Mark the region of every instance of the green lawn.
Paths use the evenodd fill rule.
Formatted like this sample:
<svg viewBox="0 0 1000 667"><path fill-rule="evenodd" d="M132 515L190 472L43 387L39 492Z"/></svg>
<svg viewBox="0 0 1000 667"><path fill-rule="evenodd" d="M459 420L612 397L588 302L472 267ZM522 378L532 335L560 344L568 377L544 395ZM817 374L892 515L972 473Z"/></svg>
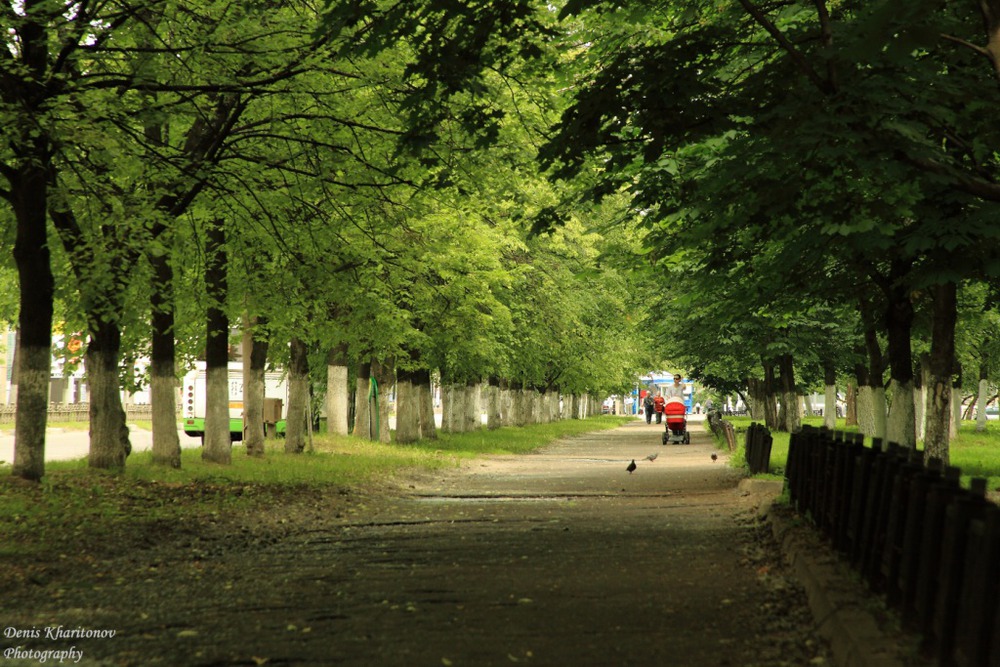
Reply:
<svg viewBox="0 0 1000 667"><path fill-rule="evenodd" d="M968 485L968 479L972 477L987 477L990 491L1000 489L1000 421L988 421L986 430L981 433L975 432L975 421L962 421L959 436L950 443L950 464L962 470L964 483ZM774 477L782 477L787 460L789 433L772 432L773 442L769 470ZM743 447L745 431L753 420L748 417L727 417L736 429L739 450L733 458L734 464L743 465ZM804 418L803 423L816 426L822 426L822 417ZM858 433L857 427L845 428L843 419L837 419L837 429ZM870 446L870 439L866 439L866 445Z"/></svg>

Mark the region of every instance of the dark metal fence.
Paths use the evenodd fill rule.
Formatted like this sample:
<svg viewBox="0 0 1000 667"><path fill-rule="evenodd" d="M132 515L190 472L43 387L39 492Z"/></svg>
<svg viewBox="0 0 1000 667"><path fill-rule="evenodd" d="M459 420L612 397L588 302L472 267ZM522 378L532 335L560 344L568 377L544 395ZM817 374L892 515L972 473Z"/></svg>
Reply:
<svg viewBox="0 0 1000 667"><path fill-rule="evenodd" d="M986 499L986 480L974 477L968 490L959 484L960 471L933 458L925 463L921 452L874 440L871 447L864 447L863 436L807 427L790 438L785 482L793 505L813 521L829 541L889 604L899 610L905 626L923 636L923 648L943 666L972 667L996 667L1000 661L1000 507Z"/></svg>

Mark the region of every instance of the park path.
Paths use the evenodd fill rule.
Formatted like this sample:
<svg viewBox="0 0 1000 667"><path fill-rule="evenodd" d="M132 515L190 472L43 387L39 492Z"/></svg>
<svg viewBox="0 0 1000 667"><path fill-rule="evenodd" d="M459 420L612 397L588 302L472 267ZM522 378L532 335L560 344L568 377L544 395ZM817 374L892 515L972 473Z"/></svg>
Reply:
<svg viewBox="0 0 1000 667"><path fill-rule="evenodd" d="M27 644L80 650L87 665L259 665L653 665L670 667L822 665L827 659L800 589L786 576L767 528L756 521L751 498L737 491L735 471L709 457L714 449L700 424L694 424L692 445L660 445L662 427L638 421L618 429L559 441L532 455L482 458L455 470L404 481L397 493L356 498L341 505L317 507L313 520L271 539L257 532L252 539L204 538L171 553L136 553L121 561L131 570L114 579L103 572L62 585L58 595L38 596L32 609L6 615L6 624L115 629L115 637ZM631 475L625 467L634 458L638 467Z"/></svg>

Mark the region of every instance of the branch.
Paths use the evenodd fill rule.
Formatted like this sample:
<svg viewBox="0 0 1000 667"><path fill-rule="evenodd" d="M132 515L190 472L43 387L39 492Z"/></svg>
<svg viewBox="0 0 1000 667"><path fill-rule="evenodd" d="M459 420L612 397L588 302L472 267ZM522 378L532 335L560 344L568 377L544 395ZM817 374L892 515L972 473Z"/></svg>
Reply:
<svg viewBox="0 0 1000 667"><path fill-rule="evenodd" d="M803 74L814 84L821 93L828 95L836 92L828 81L823 80L807 61L805 57L771 21L760 10L748 0L739 0L739 2L761 27L765 29L779 45L783 49L787 52Z"/></svg>
<svg viewBox="0 0 1000 667"><path fill-rule="evenodd" d="M899 157L904 161L926 172L951 178L955 187L961 191L987 201L1000 202L1000 184L972 177L959 173L945 165L927 158L916 158L904 154Z"/></svg>
<svg viewBox="0 0 1000 667"><path fill-rule="evenodd" d="M821 28L822 40L823 46L827 49L832 49L833 43L833 34L830 16L825 0L814 0ZM836 71L833 58L829 58L827 64L827 73L829 84L835 90L838 88Z"/></svg>
<svg viewBox="0 0 1000 667"><path fill-rule="evenodd" d="M992 54L986 49L980 46L967 41L967 40L951 35L942 33L940 37L946 41L950 41L959 45L967 48L983 56L993 60Z"/></svg>

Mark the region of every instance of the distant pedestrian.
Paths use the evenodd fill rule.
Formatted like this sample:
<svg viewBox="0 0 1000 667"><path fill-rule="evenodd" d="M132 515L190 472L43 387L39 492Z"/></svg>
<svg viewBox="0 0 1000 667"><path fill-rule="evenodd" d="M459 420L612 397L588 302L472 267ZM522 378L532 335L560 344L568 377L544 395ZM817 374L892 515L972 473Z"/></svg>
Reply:
<svg viewBox="0 0 1000 667"><path fill-rule="evenodd" d="M643 403L647 424L651 423L654 410L654 402L650 392L647 392L644 398Z"/></svg>

